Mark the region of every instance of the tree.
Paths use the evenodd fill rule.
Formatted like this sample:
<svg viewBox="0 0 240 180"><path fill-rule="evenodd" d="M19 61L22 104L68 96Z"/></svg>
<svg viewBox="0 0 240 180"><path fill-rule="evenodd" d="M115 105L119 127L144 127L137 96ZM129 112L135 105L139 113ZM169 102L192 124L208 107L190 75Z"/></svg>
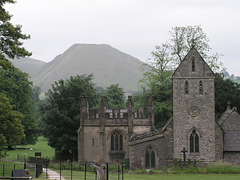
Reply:
<svg viewBox="0 0 240 180"><path fill-rule="evenodd" d="M0 130L0 147L2 150L3 145L12 146L21 143L21 142L25 137L23 125L21 123L22 118L23 120L23 116L22 114L18 112L13 110L13 108L10 104L10 102L9 100L4 94L0 93L0 125L1 123ZM0 157L2 157L4 153L0 153Z"/></svg>
<svg viewBox="0 0 240 180"><path fill-rule="evenodd" d="M40 106L41 117L41 121L45 124L44 131L44 136L49 139L49 145L54 148L55 148L57 157L67 159L73 159L77 157L77 131L80 126L80 100L81 96L88 96L90 107L95 107L97 103L96 100L96 96L94 88L94 84L92 83L93 75L84 75L80 76L78 75L66 80L60 80L52 85L52 89L48 92L44 103Z"/></svg>
<svg viewBox="0 0 240 180"><path fill-rule="evenodd" d="M215 107L216 119L218 119L222 113L226 110L228 103L231 103L231 106L234 107L234 106L238 108L236 109L240 109L240 103L239 105L240 99L240 84L232 81L229 79L224 79L224 78L223 74L221 74L217 73L216 75L215 73Z"/></svg>
<svg viewBox="0 0 240 180"><path fill-rule="evenodd" d="M202 26L188 26L184 27L174 27L170 33L171 36L170 41L168 44L171 52L172 57L171 58L175 61L177 65L179 65L193 45L195 46L195 47L214 72L216 72L222 69L223 65L219 60L218 61L220 55L217 53L210 55L208 54L211 49L209 45L209 40L207 36L203 31L201 27Z"/></svg>
<svg viewBox="0 0 240 180"><path fill-rule="evenodd" d="M37 127L36 120L33 113L32 89L32 83L28 81L29 76L28 75L28 74L23 72L11 65L10 65L8 69L0 68L0 92L3 93L9 98L11 105L13 105L15 110L19 112L24 115L24 118L22 119L22 123L24 127L24 130L26 137L25 141L22 143L35 143L37 139Z"/></svg>
<svg viewBox="0 0 240 180"><path fill-rule="evenodd" d="M103 94L108 98L109 108L114 109L124 108L125 106L124 92L123 88L121 88L120 89L119 84L113 84L108 87L107 88L105 93Z"/></svg>
<svg viewBox="0 0 240 180"><path fill-rule="evenodd" d="M14 25L10 23L11 18L12 16L3 8L4 4L9 3L15 3L15 0L2 0L0 3L0 64L0 93L4 93L9 99L12 106L13 105L15 110L23 114L25 118L21 121L24 126L24 131L26 135L26 141L24 142L30 143L34 143L36 140L36 136L34 135L35 127L35 123L32 111L31 90L31 84L28 80L28 75L22 72L13 66L8 60L9 58L11 59L28 56L32 55L23 47L23 40L29 39L31 37L28 35L26 35L21 32L21 25Z"/></svg>
<svg viewBox="0 0 240 180"><path fill-rule="evenodd" d="M142 98L146 100L146 96L152 96L155 102L155 115L156 123L157 127L161 127L171 116L172 110L172 88L171 77L174 71L184 58L193 45L207 62L210 66L215 72L219 71L222 66L222 63L218 61L219 55L220 54L208 55L211 48L208 44L209 40L206 35L202 30L201 26L188 26L184 27L174 27L170 32L170 41L159 46L156 46L156 50L151 53L152 57L148 59L147 63L144 64L143 68L146 68L147 72L144 73L144 78L140 81L142 88L144 94L147 94Z"/></svg>
<svg viewBox="0 0 240 180"><path fill-rule="evenodd" d="M10 23L11 18L12 16L3 8L4 4L9 3L15 3L15 1L13 0L1 0L0 5L0 55L0 67L1 65L4 69L8 68L10 63L9 62L5 57L6 56L12 59L22 57L28 56L32 55L23 47L22 48L23 43L22 40L25 40L30 38L30 36L28 35L22 34L20 25L14 25Z"/></svg>

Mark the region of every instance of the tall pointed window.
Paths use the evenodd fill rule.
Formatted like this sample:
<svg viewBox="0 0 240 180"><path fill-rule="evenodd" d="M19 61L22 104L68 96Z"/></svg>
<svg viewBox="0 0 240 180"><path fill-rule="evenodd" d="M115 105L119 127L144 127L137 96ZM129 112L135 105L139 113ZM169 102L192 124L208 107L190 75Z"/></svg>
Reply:
<svg viewBox="0 0 240 180"><path fill-rule="evenodd" d="M195 57L192 57L191 59L192 63L191 61L192 65L192 71L195 72L195 71L196 65L195 67L196 63L195 65L196 61L195 63Z"/></svg>
<svg viewBox="0 0 240 180"><path fill-rule="evenodd" d="M154 168L155 166L155 151L153 147L152 146L148 146L148 147L145 152L145 160L146 168Z"/></svg>
<svg viewBox="0 0 240 180"><path fill-rule="evenodd" d="M190 152L199 152L199 136L196 131L197 130L193 130L190 136Z"/></svg>
<svg viewBox="0 0 240 180"><path fill-rule="evenodd" d="M189 94L189 82L187 81L185 81L185 87L184 88L185 94Z"/></svg>
<svg viewBox="0 0 240 180"><path fill-rule="evenodd" d="M203 82L201 81L199 81L199 94L202 95L203 95Z"/></svg>
<svg viewBox="0 0 240 180"><path fill-rule="evenodd" d="M117 132L112 133L111 138L111 150L114 151L123 150L123 137L121 133L116 131Z"/></svg>

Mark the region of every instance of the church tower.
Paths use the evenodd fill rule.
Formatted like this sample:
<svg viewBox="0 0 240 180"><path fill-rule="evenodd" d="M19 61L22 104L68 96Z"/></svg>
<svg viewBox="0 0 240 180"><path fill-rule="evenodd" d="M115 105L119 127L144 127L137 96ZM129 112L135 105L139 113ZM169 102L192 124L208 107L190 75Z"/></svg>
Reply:
<svg viewBox="0 0 240 180"><path fill-rule="evenodd" d="M186 158L189 159L196 160L199 162L207 163L215 160L215 114L214 91L214 74L207 64L201 56L193 46L184 59L173 74L173 127L174 149L174 158L182 158L182 152L184 147L186 150Z"/></svg>

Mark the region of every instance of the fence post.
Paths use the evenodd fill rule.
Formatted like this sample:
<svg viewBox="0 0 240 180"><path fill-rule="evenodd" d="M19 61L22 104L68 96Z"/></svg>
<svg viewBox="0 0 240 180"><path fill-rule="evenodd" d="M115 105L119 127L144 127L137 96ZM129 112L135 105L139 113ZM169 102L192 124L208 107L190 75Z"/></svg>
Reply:
<svg viewBox="0 0 240 180"><path fill-rule="evenodd" d="M95 180L97 180L97 170L95 170Z"/></svg>
<svg viewBox="0 0 240 180"><path fill-rule="evenodd" d="M71 180L72 180L72 161L71 163Z"/></svg>
<svg viewBox="0 0 240 180"><path fill-rule="evenodd" d="M122 164L122 180L124 180L124 166Z"/></svg>
<svg viewBox="0 0 240 180"><path fill-rule="evenodd" d="M60 163L60 180L61 180L61 161Z"/></svg>
<svg viewBox="0 0 240 180"><path fill-rule="evenodd" d="M4 173L5 169L4 171L5 165L3 163L3 176L4 178Z"/></svg>
<svg viewBox="0 0 240 180"><path fill-rule="evenodd" d="M48 165L46 162L46 179L48 179L47 171Z"/></svg>
<svg viewBox="0 0 240 180"><path fill-rule="evenodd" d="M118 180L119 180L120 176L119 178L120 175L120 171L119 164L118 165Z"/></svg>
<svg viewBox="0 0 240 180"><path fill-rule="evenodd" d="M109 175L108 168L108 163L106 163L107 168L106 169L106 175L107 175L106 179L108 180L109 178L108 173Z"/></svg>
<svg viewBox="0 0 240 180"><path fill-rule="evenodd" d="M86 162L85 164L85 180L86 180Z"/></svg>
<svg viewBox="0 0 240 180"><path fill-rule="evenodd" d="M16 166L14 163L14 169L15 171Z"/></svg>
<svg viewBox="0 0 240 180"><path fill-rule="evenodd" d="M26 169L26 161L24 164L24 169Z"/></svg>

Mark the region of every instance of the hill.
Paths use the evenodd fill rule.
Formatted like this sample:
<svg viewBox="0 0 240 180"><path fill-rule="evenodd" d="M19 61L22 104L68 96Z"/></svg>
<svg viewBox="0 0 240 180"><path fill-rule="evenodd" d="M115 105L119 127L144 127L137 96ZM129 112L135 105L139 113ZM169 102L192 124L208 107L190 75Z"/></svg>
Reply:
<svg viewBox="0 0 240 180"><path fill-rule="evenodd" d="M48 90L55 81L68 78L71 76L94 73L94 78L93 82L97 84L96 85L104 88L117 83L123 88L127 91L135 90L139 89L137 83L143 77L143 73L141 72L140 68L143 63L139 60L108 45L104 44L74 44L62 54L55 57L51 62L47 63L40 62L32 59L26 58L18 64L14 60L14 64L23 71L29 73L34 84L40 86L43 92L47 92Z"/></svg>
<svg viewBox="0 0 240 180"><path fill-rule="evenodd" d="M27 73L31 76L29 77L34 77L38 75L39 73L40 68L45 64L46 64L45 62L30 58L26 57L26 58L17 59L11 60L14 66L18 68L22 71Z"/></svg>

